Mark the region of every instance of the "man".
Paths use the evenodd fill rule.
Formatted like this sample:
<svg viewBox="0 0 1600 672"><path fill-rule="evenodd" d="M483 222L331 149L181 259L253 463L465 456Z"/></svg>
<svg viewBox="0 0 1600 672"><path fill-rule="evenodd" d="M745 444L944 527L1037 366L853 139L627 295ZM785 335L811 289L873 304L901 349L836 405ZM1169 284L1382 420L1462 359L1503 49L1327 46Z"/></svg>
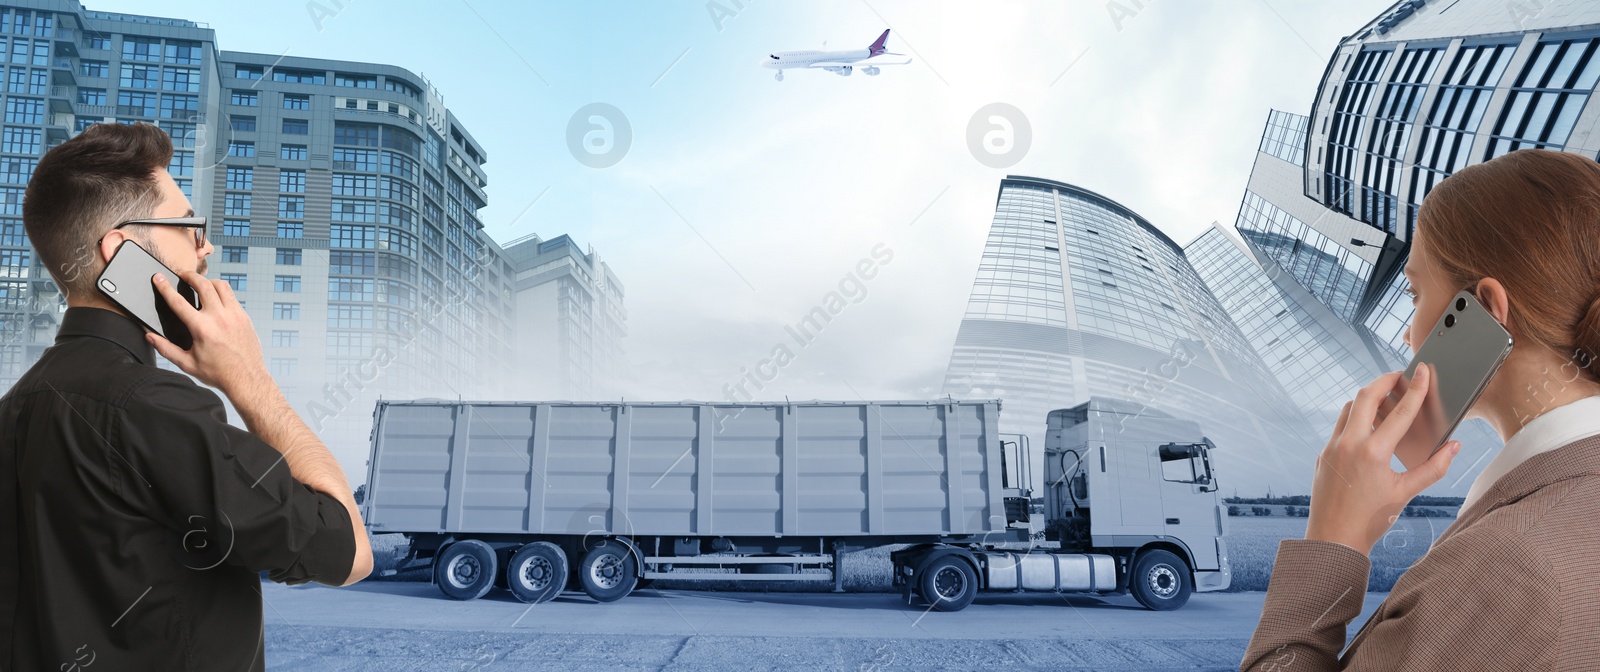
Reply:
<svg viewBox="0 0 1600 672"><path fill-rule="evenodd" d="M0 400L0 670L91 670L265 669L260 571L279 582L349 586L371 573L371 548L344 472L323 444L288 405L265 368L254 327L227 283L204 278L210 246L188 200L166 169L173 151L170 137L151 124L97 124L45 154L36 167L24 200L24 223L30 242L66 297L68 307L54 343ZM122 243L130 240L145 248L193 287L202 307L195 310L157 273L153 287L194 334L188 351L150 332L96 289L95 280ZM156 367L156 350L193 378L226 394L250 431L228 425L220 397L183 374Z"/></svg>

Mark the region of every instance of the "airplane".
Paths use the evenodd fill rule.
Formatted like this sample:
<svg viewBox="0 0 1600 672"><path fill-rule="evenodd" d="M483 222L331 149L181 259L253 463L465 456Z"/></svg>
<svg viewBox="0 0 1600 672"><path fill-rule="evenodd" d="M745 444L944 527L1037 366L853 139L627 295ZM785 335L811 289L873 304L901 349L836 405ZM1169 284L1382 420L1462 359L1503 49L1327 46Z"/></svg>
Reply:
<svg viewBox="0 0 1600 672"><path fill-rule="evenodd" d="M819 68L843 76L850 76L857 65L864 74L871 76L879 74L881 65L903 65L911 62L911 58L897 59L880 58L886 56L905 56L901 54L886 51L886 41L890 32L887 28L871 45L864 49L825 51L812 50L802 51L774 52L762 62L763 67L776 70L775 79L781 82L783 78L783 70L791 68Z"/></svg>

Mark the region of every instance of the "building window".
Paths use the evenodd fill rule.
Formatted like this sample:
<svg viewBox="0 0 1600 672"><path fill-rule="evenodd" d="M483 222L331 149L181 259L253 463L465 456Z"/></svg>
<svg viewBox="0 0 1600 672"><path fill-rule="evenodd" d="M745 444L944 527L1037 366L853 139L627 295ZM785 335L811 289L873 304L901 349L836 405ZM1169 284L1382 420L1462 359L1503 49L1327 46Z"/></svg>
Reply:
<svg viewBox="0 0 1600 672"><path fill-rule="evenodd" d="M252 204L252 195L248 193L238 193L230 192L225 194L224 207L224 214L236 216L249 217Z"/></svg>
<svg viewBox="0 0 1600 672"><path fill-rule="evenodd" d="M154 89L158 88L160 73L160 66L142 65L134 63L123 63L120 68L119 75L119 87L127 88Z"/></svg>
<svg viewBox="0 0 1600 672"><path fill-rule="evenodd" d="M224 219L223 234L230 236L249 236L250 224L248 220L228 219Z"/></svg>
<svg viewBox="0 0 1600 672"><path fill-rule="evenodd" d="M256 118L252 116L248 116L230 115L230 127L232 131L252 132L256 131Z"/></svg>
<svg viewBox="0 0 1600 672"><path fill-rule="evenodd" d="M1536 45L1527 63L1510 92L1510 96L1494 128L1484 161L1520 148L1563 149L1579 115L1600 77L1600 59L1594 54L1600 45L1600 37L1580 39L1543 41Z"/></svg>
<svg viewBox="0 0 1600 672"><path fill-rule="evenodd" d="M168 40L165 46L165 63L197 65L201 63L202 52L200 43L186 41Z"/></svg>
<svg viewBox="0 0 1600 672"><path fill-rule="evenodd" d="M280 170L279 177L279 191L289 193L305 193L306 170Z"/></svg>
<svg viewBox="0 0 1600 672"><path fill-rule="evenodd" d="M301 276L276 275L274 284L276 292L293 293L299 293L301 290Z"/></svg>
<svg viewBox="0 0 1600 672"><path fill-rule="evenodd" d="M339 86L359 88L376 89L376 76L370 76L354 75L342 73L335 73L335 84Z"/></svg>
<svg viewBox="0 0 1600 672"><path fill-rule="evenodd" d="M1437 183L1469 164L1471 147L1491 98L1516 49L1516 44L1487 44L1460 48L1444 77L1422 129L1410 185L1407 228L1407 240L1414 228L1418 206Z"/></svg>
<svg viewBox="0 0 1600 672"><path fill-rule="evenodd" d="M223 261L229 263L247 263L248 259L248 247L244 246L223 246L222 251Z"/></svg>
<svg viewBox="0 0 1600 672"><path fill-rule="evenodd" d="M192 68L177 68L167 67L162 70L162 90L197 93L200 89L200 70Z"/></svg>
<svg viewBox="0 0 1600 672"><path fill-rule="evenodd" d="M109 34L97 33L90 33L89 38L89 46L91 49L108 50L112 47Z"/></svg>
<svg viewBox="0 0 1600 672"><path fill-rule="evenodd" d="M196 124L170 121L160 121L158 126L168 134L176 149L195 149L197 141L197 129Z"/></svg>
<svg viewBox="0 0 1600 672"><path fill-rule="evenodd" d="M157 98L156 94L130 91L119 91L116 114L120 115L150 117L155 117Z"/></svg>
<svg viewBox="0 0 1600 672"><path fill-rule="evenodd" d="M294 266L298 266L302 265L302 250L295 248L277 248L275 262L277 265Z"/></svg>
<svg viewBox="0 0 1600 672"><path fill-rule="evenodd" d="M258 93L254 91L236 90L231 90L230 103L236 106L246 106L253 107L258 106Z"/></svg>
<svg viewBox="0 0 1600 672"><path fill-rule="evenodd" d="M307 149L305 145L290 145L286 144L280 146L280 158L284 160L300 160L302 161L307 159Z"/></svg>
<svg viewBox="0 0 1600 672"><path fill-rule="evenodd" d="M38 158L0 156L0 183L26 185L29 181L38 162ZM6 238L0 238L0 245L11 245L24 246L28 243L20 243L4 242ZM11 224L6 224L8 231Z"/></svg>
<svg viewBox="0 0 1600 672"><path fill-rule="evenodd" d="M325 85L325 72L274 67L272 77L273 81L289 83L299 83Z"/></svg>
<svg viewBox="0 0 1600 672"><path fill-rule="evenodd" d="M386 90L399 92L410 97L415 98L419 95L417 89L402 81L389 78L385 78L385 87Z"/></svg>
<svg viewBox="0 0 1600 672"><path fill-rule="evenodd" d="M329 274L352 275L373 275L375 271L375 253L369 252L330 251L329 255L330 263Z"/></svg>
<svg viewBox="0 0 1600 672"><path fill-rule="evenodd" d="M284 119L282 122L282 133L288 135L309 135L309 124L308 120L302 119Z"/></svg>
<svg viewBox="0 0 1600 672"><path fill-rule="evenodd" d="M1393 74L1371 119L1373 126L1366 146L1361 178L1361 200L1360 219L1393 235L1400 235L1399 229L1403 215L1399 208L1400 184L1402 164L1409 141L1414 120L1424 94L1444 51L1442 47L1404 50L1396 62Z"/></svg>
<svg viewBox="0 0 1600 672"><path fill-rule="evenodd" d="M301 196L284 196L280 195L278 202L278 217L286 219L304 219L304 211L305 197Z"/></svg>
<svg viewBox="0 0 1600 672"><path fill-rule="evenodd" d="M371 172L377 169L377 151L373 150L350 149L346 148L335 148L332 153L333 165L334 170Z"/></svg>
<svg viewBox="0 0 1600 672"><path fill-rule="evenodd" d="M232 290L236 292L245 290L247 285L247 275L239 273L223 273L220 278L228 283Z"/></svg>
<svg viewBox="0 0 1600 672"><path fill-rule="evenodd" d="M277 222L277 236L280 238L287 238L298 239L303 238L303 223L297 222Z"/></svg>
<svg viewBox="0 0 1600 672"><path fill-rule="evenodd" d="M107 104L107 93L105 89L95 88L79 88L78 93L78 103L88 105L102 106Z"/></svg>
<svg viewBox="0 0 1600 672"><path fill-rule="evenodd" d="M334 145L348 145L378 147L380 143L379 127L371 124L361 124L341 122L335 122Z"/></svg>
<svg viewBox="0 0 1600 672"><path fill-rule="evenodd" d="M1363 51L1357 58L1348 77L1332 116L1332 129L1328 137L1328 162L1326 168L1328 188L1323 202L1333 210L1356 217L1354 181L1364 112L1371 95L1378 86L1380 77L1394 49L1388 48Z"/></svg>
<svg viewBox="0 0 1600 672"><path fill-rule="evenodd" d="M340 248L358 248L371 249L375 247L375 229L371 226L330 224L329 247Z"/></svg>
<svg viewBox="0 0 1600 672"><path fill-rule="evenodd" d="M336 196L352 196L377 197L377 176L369 175L338 173L333 173L331 184L331 193Z"/></svg>
<svg viewBox="0 0 1600 672"><path fill-rule="evenodd" d="M329 301L348 301L371 302L374 298L374 279L368 278L354 278L330 277L327 297Z"/></svg>
<svg viewBox="0 0 1600 672"><path fill-rule="evenodd" d="M22 98L13 96L7 98L5 106L5 122L10 123L33 124L43 124L44 99Z"/></svg>
<svg viewBox="0 0 1600 672"><path fill-rule="evenodd" d="M234 157L255 157L255 143L247 141L230 141L228 155Z"/></svg>
<svg viewBox="0 0 1600 672"><path fill-rule="evenodd" d="M80 62L80 75L87 77L98 77L103 78L109 76L109 64L105 61L84 60Z"/></svg>
<svg viewBox="0 0 1600 672"><path fill-rule="evenodd" d="M41 130L36 128L8 127L0 133L0 151L19 154L39 154L40 150Z"/></svg>
<svg viewBox="0 0 1600 672"><path fill-rule="evenodd" d="M300 316L300 304L295 302L275 302L273 305L273 318L280 320L298 320Z"/></svg>
<svg viewBox="0 0 1600 672"><path fill-rule="evenodd" d="M236 190L249 190L253 189L253 169L245 167L228 167L226 175L226 188Z"/></svg>
<svg viewBox="0 0 1600 672"><path fill-rule="evenodd" d="M198 113L198 97L190 95L178 95L162 94L160 98L161 102L161 118L168 119L194 120Z"/></svg>
<svg viewBox="0 0 1600 672"><path fill-rule="evenodd" d="M130 35L123 35L122 58L123 62L132 61L161 62L161 45L158 39L137 37Z"/></svg>
<svg viewBox="0 0 1600 672"><path fill-rule="evenodd" d="M259 80L262 76L264 70L259 66L236 65L234 69L234 77L238 79Z"/></svg>
<svg viewBox="0 0 1600 672"><path fill-rule="evenodd" d="M283 108L293 110L310 110L310 98L309 94L286 94L283 95Z"/></svg>
<svg viewBox="0 0 1600 672"><path fill-rule="evenodd" d="M293 348L298 347L299 340L297 330L272 330L271 334L271 343L273 347L288 348Z"/></svg>

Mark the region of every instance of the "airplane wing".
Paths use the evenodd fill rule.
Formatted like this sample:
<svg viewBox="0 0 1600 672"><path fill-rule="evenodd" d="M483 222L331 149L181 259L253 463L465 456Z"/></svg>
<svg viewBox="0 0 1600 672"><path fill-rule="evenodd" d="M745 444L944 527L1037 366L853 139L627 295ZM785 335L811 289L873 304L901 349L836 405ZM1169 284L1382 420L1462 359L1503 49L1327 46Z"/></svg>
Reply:
<svg viewBox="0 0 1600 672"><path fill-rule="evenodd" d="M859 68L872 66L899 65L909 64L912 60L908 57L901 59L892 59L872 58L854 62L834 61L823 61L810 63L805 67L812 68L832 68L855 67Z"/></svg>

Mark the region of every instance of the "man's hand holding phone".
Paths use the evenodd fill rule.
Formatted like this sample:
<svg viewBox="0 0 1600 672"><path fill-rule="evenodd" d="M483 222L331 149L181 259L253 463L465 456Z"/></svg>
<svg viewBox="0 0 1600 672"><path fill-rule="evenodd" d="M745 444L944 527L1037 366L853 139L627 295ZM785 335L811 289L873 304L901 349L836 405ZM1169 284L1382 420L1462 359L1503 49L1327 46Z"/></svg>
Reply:
<svg viewBox="0 0 1600 672"><path fill-rule="evenodd" d="M250 318L226 281L209 279L193 271L176 272L198 295L201 309L191 306L160 273L153 275L151 280L160 296L189 329L193 338L192 348L184 350L158 334L147 333L146 338L160 354L203 383L221 390L231 397L235 391L246 389L271 378L265 369L260 343Z"/></svg>

